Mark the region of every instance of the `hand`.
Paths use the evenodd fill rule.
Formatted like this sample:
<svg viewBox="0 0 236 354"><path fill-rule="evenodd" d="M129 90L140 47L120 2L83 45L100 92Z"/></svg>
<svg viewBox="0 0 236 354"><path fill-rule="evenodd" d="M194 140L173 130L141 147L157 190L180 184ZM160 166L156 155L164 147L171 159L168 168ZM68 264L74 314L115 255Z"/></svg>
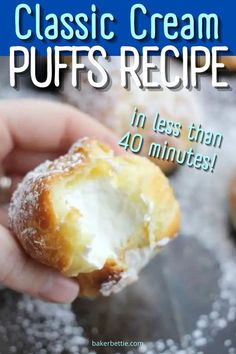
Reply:
<svg viewBox="0 0 236 354"><path fill-rule="evenodd" d="M28 171L47 159L53 159L66 152L72 143L78 139L86 136L97 138L107 143L118 151L117 141L111 132L86 115L68 105L46 101L32 100L5 100L0 102L0 167L5 175L12 178L12 186L9 196L15 188L17 184ZM0 283L17 291L54 302L67 303L71 302L77 297L79 290L78 284L74 281L65 277L55 270L40 264L28 257L20 246L17 240L7 227L8 223L7 209L1 206L0 211Z"/></svg>

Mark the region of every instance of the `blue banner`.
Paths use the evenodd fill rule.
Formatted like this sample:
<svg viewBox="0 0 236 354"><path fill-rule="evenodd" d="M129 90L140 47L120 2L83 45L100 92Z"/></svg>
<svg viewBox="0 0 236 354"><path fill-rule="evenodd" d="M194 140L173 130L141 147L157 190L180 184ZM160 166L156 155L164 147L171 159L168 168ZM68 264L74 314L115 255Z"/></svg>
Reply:
<svg viewBox="0 0 236 354"><path fill-rule="evenodd" d="M231 0L192 0L132 1L120 1L88 0L84 1L78 0L41 0L37 2L30 0L23 2L14 0L6 1L1 0L0 9L0 55L9 55L9 46L36 47L40 55L46 54L47 47L62 46L90 46L99 45L105 48L109 55L119 55L121 46L133 46L142 54L142 46L157 46L161 48L167 45L173 45L181 51L183 46L189 47L199 45L209 48L216 46L226 46L230 48L226 55L236 54L236 42L235 38L236 28L235 16L236 10L236 3Z"/></svg>

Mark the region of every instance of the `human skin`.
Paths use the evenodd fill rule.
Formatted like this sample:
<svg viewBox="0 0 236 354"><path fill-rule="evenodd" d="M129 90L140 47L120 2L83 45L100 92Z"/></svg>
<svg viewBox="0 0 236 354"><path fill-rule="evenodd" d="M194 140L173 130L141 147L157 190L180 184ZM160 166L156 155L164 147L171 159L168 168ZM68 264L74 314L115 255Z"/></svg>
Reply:
<svg viewBox="0 0 236 354"><path fill-rule="evenodd" d="M69 105L49 101L23 99L19 100L0 100L0 172L12 178L12 186L7 198L9 199L16 186L26 173L47 159L53 159L67 152L68 148L79 138L88 137L99 139L112 147L116 153L120 153L116 137L106 128L93 119ZM38 263L27 256L15 237L8 228L8 221L7 208L0 204L0 283L19 292L26 293L38 298L57 303L70 303L79 295L79 285L71 279L66 278L55 270Z"/></svg>

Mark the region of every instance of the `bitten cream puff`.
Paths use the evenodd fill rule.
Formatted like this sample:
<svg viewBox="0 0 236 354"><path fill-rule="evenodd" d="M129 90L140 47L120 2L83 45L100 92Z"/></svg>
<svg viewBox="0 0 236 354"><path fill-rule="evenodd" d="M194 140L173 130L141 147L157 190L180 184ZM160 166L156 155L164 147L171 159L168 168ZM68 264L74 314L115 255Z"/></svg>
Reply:
<svg viewBox="0 0 236 354"><path fill-rule="evenodd" d="M178 204L167 179L158 167L146 158L130 155L114 156L113 150L107 146L95 140L84 139L73 145L67 154L54 161L47 161L25 176L23 181L18 187L12 198L9 210L10 224L12 230L29 256L44 264L56 268L66 276L76 278L80 286L80 295L85 296L108 295L120 291L128 284L136 280L139 272L157 252L175 236L179 228L180 213Z"/></svg>

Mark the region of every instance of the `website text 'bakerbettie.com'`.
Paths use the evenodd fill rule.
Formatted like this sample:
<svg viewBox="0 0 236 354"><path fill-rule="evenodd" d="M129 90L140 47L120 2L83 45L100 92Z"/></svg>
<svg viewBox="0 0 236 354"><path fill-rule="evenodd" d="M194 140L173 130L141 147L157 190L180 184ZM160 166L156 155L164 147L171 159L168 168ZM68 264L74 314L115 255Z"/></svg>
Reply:
<svg viewBox="0 0 236 354"><path fill-rule="evenodd" d="M99 341L92 340L91 345L94 347L139 347L143 345L144 343L140 341L125 341L121 340L119 341L115 341L111 340L107 341L97 340Z"/></svg>

